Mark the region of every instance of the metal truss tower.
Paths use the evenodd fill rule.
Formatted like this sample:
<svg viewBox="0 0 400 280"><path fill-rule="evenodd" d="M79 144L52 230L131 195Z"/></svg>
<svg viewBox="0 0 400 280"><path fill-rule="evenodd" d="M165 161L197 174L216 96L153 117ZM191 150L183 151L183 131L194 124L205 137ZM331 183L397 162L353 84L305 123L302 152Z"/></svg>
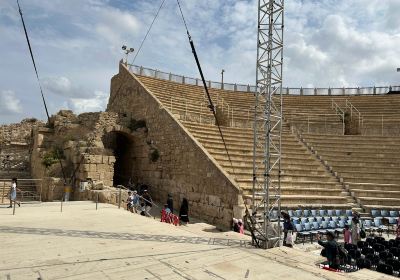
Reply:
<svg viewBox="0 0 400 280"><path fill-rule="evenodd" d="M260 247L269 248L279 246L281 237L280 217L281 199L280 179L281 169L281 142L282 120L282 85L283 51L284 7L284 0L258 0L258 6L257 68L256 77L257 90L256 95L254 121L253 177L253 239Z"/></svg>

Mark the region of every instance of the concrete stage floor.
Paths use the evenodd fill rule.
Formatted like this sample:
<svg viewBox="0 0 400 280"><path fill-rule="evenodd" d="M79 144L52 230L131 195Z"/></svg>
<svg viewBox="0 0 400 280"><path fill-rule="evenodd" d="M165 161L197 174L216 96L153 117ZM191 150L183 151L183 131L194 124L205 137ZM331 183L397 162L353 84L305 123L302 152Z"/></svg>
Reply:
<svg viewBox="0 0 400 280"><path fill-rule="evenodd" d="M348 274L334 273L320 269L315 264L322 259L314 252L305 252L301 249L278 248L266 251L252 248L249 244L249 238L232 232L218 232L212 226L202 223L196 223L185 226L177 227L124 211L112 205L100 204L97 212L93 202L68 202L63 205L63 212L60 211L60 203L26 204L16 210L16 215L12 216L12 209L7 209L5 204L0 207L0 279L42 279L196 279L353 279L389 279L393 278L373 271L363 270Z"/></svg>

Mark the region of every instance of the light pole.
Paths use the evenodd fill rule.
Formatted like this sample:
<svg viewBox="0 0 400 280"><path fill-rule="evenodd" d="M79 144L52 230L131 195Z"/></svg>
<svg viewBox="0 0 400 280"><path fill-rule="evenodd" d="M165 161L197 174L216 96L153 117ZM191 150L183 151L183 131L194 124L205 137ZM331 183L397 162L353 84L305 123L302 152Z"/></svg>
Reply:
<svg viewBox="0 0 400 280"><path fill-rule="evenodd" d="M134 48L128 48L127 46L123 45L122 48L123 51L125 51L126 56L125 64L127 67L128 63L128 55L133 52L134 52Z"/></svg>
<svg viewBox="0 0 400 280"><path fill-rule="evenodd" d="M224 89L224 74L225 70L223 69L222 68L221 75L221 89Z"/></svg>

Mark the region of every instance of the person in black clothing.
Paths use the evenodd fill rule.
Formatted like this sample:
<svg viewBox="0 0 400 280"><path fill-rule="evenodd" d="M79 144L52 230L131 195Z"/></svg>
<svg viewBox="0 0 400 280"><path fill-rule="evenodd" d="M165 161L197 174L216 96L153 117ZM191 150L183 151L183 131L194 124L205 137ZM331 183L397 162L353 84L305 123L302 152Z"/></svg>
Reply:
<svg viewBox="0 0 400 280"><path fill-rule="evenodd" d="M284 234L283 245L286 246L292 247L292 244L287 244L287 237L288 233L292 234L293 230L294 232L294 227L290 217L289 214L285 213L286 212L281 212L281 216L282 215L284 220L283 225L283 230Z"/></svg>
<svg viewBox="0 0 400 280"><path fill-rule="evenodd" d="M151 217L150 212L150 211L152 207L152 203L153 205L152 199L148 192L146 191L148 190L144 190L144 192L142 196L145 206L145 212L146 216Z"/></svg>
<svg viewBox="0 0 400 280"><path fill-rule="evenodd" d="M189 209L188 200L185 198L183 198L179 213L179 215L180 221L186 224L189 223L189 219L188 214Z"/></svg>
<svg viewBox="0 0 400 280"><path fill-rule="evenodd" d="M335 237L334 233L331 232L327 232L326 237L327 235L327 241L324 241L320 240L320 236L319 235L317 236L318 242L318 244L324 247L324 248L321 253L322 256L326 257L329 265L329 268L337 269L338 267L338 245L336 241L335 242Z"/></svg>
<svg viewBox="0 0 400 280"><path fill-rule="evenodd" d="M172 215L173 213L173 199L171 194L168 194L167 203L168 207L171 211Z"/></svg>

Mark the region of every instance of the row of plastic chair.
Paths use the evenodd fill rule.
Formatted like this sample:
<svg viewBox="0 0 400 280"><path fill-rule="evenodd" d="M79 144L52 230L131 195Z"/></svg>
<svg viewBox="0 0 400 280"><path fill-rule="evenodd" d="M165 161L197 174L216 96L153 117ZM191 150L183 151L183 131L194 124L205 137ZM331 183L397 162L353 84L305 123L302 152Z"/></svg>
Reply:
<svg viewBox="0 0 400 280"><path fill-rule="evenodd" d="M306 209L302 210L298 209L300 210L288 210L288 214L292 217L302 218L303 217L311 217L322 216L322 217L329 216L331 217L335 216L337 217L341 216L352 217L352 210L349 209L345 210L338 209L336 210L328 210L322 209L318 210L314 209Z"/></svg>
<svg viewBox="0 0 400 280"><path fill-rule="evenodd" d="M337 225L340 221L342 221L346 224L351 224L352 218L353 217L339 216L341 217L335 216L326 216L324 217L318 216L314 217L304 217L298 218L296 217L292 218L293 223L296 224L300 223L301 224L317 222L320 224L325 221L330 222L330 221L334 221Z"/></svg>
<svg viewBox="0 0 400 280"><path fill-rule="evenodd" d="M345 222L340 220L337 224L336 222L331 220L332 221L321 221L321 224L316 221L315 221L311 223L309 222L302 224L299 223L295 224L295 228L297 233L297 238L302 238L303 244L305 243L305 238L309 238L311 243L313 243L314 236L318 235L316 234L324 235L328 232L338 235L343 232L344 226L345 228Z"/></svg>
<svg viewBox="0 0 400 280"><path fill-rule="evenodd" d="M391 217L395 218L399 217L399 211L395 210L387 211L389 210L380 210L374 209L372 210L371 211L371 215L373 218L378 217L384 217L388 218Z"/></svg>

